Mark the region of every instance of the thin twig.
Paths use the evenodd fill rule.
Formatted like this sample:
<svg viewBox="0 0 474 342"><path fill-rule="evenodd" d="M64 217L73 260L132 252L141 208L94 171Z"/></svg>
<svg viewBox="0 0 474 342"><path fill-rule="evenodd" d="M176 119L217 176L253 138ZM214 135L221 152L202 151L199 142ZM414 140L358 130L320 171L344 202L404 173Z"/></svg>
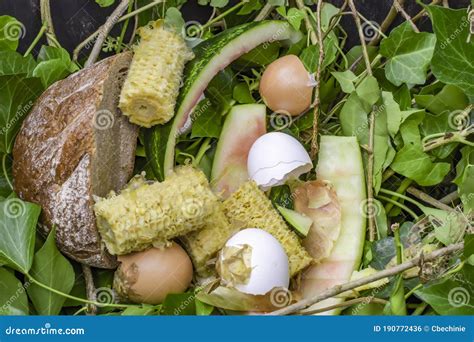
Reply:
<svg viewBox="0 0 474 342"><path fill-rule="evenodd" d="M324 300L335 296L363 285L371 283L381 279L399 274L407 270L418 266L420 260L431 261L443 256L462 250L464 247L464 243L462 242L439 249L435 251L410 260L393 267L380 271L372 275L343 284L335 286L325 291L318 295L311 298L304 299L286 307L269 313L268 315L288 315L305 309Z"/></svg>
<svg viewBox="0 0 474 342"><path fill-rule="evenodd" d="M255 18L254 20L257 21L261 21L267 18L270 14L274 8L274 6L268 3L266 3Z"/></svg>
<svg viewBox="0 0 474 342"><path fill-rule="evenodd" d="M344 302L336 304L326 307L313 310L304 311L299 314L304 315L313 315L329 311L338 308L343 308L351 306L355 304L364 303L368 304L374 302L372 303L384 304L384 305L389 302L386 300L374 297L361 297L353 299Z"/></svg>
<svg viewBox="0 0 474 342"><path fill-rule="evenodd" d="M414 187L409 187L406 191L421 200L439 209L448 211L452 212L455 211L454 209L445 204L430 196L424 192Z"/></svg>
<svg viewBox="0 0 474 342"><path fill-rule="evenodd" d="M420 31L416 25L413 21L409 14L405 11L402 5L400 4L401 0L394 0L394 5L398 12L400 12L405 19L405 20L409 22L415 32L419 33Z"/></svg>
<svg viewBox="0 0 474 342"><path fill-rule="evenodd" d="M367 191L368 203L373 203L374 199L373 186L374 160L374 142L375 120L375 111L372 110L369 117L369 138L367 151L368 155L367 172ZM353 0L349 0L349 6L351 9L358 32L362 48L362 53L366 66L367 73L370 77L373 75L371 63L361 23L358 13ZM369 240L374 241L376 235L375 228L375 218L371 214L368 219Z"/></svg>
<svg viewBox="0 0 474 342"><path fill-rule="evenodd" d="M307 30L310 37L311 43L314 45L318 44L318 39L312 25L310 21L310 19L305 9L305 5L303 0L296 0L296 4L298 8L299 9L303 11L303 19L305 24L306 30Z"/></svg>
<svg viewBox="0 0 474 342"><path fill-rule="evenodd" d="M422 7L424 8L417 14L412 18L413 22L415 22L417 21L426 14L426 7ZM434 0L427 6L436 5L438 4L442 1L440 0Z"/></svg>
<svg viewBox="0 0 474 342"><path fill-rule="evenodd" d="M394 2L389 11L387 15L383 21L380 26L380 31L382 32L386 32L390 27L395 19L396 19L398 12L395 6L395 4L396 0L394 0ZM383 36L379 35L372 40L370 41L369 45L373 46L377 46ZM399 0L398 2L402 7L404 4L405 0Z"/></svg>
<svg viewBox="0 0 474 342"><path fill-rule="evenodd" d="M446 204L446 205L451 204L460 198L460 196L457 190L456 190L445 196L439 200L441 203Z"/></svg>
<svg viewBox="0 0 474 342"><path fill-rule="evenodd" d="M101 31L102 27L98 29L83 41L74 49L73 54L73 60L76 61L78 60L79 54L82 49L90 45L96 38ZM130 18L134 17L143 12L163 2L165 0L156 0L134 11L123 16L115 22L120 23ZM138 22L136 19L136 23Z"/></svg>
<svg viewBox="0 0 474 342"><path fill-rule="evenodd" d="M96 299L96 289L94 283L94 281L91 269L89 266L82 264L82 267L86 288L87 297L89 301L95 301ZM97 314L97 306L90 304L87 305L87 310L88 314L93 315Z"/></svg>
<svg viewBox="0 0 474 342"><path fill-rule="evenodd" d="M113 27L122 15L128 8L129 0L122 0L112 13L104 24L100 29L97 39L87 60L84 66L88 67L95 63L102 49L102 46L106 38Z"/></svg>

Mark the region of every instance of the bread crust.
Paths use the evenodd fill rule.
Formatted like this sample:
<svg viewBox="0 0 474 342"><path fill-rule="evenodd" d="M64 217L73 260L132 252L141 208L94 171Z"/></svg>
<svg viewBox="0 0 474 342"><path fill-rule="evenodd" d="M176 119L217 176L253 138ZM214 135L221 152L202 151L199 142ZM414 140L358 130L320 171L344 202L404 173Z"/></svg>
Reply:
<svg viewBox="0 0 474 342"><path fill-rule="evenodd" d="M93 210L94 196L104 196L111 190L117 191L124 187L133 172L138 127L129 123L127 119L117 107L121 88L131 61L131 53L124 53L103 60L70 76L66 79L55 83L43 93L24 122L15 142L13 153L13 166L14 188L21 199L39 204L42 208L41 223L39 229L42 234L47 234L53 225L56 227L56 242L61 251L70 257L82 263L101 268L113 268L117 266L117 260L108 253L102 243L97 229Z"/></svg>

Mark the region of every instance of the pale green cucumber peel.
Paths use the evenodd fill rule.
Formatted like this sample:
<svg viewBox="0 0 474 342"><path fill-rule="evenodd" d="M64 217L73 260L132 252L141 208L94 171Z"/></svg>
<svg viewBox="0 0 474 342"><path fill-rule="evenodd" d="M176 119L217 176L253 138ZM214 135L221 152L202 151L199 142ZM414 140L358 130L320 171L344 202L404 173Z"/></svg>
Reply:
<svg viewBox="0 0 474 342"><path fill-rule="evenodd" d="M277 205L276 207L279 212L283 217L298 234L303 237L306 237L308 233L313 222L312 219L306 216L291 209L285 208L281 206Z"/></svg>
<svg viewBox="0 0 474 342"><path fill-rule="evenodd" d="M317 178L331 182L337 194L341 207L341 229L339 237L335 243L329 257L313 267L325 267L339 261L347 262L351 265L344 274L336 274L338 280L345 282L349 282L353 271L359 268L363 252L366 228L366 218L361 209L366 199L366 193L365 176L360 148L356 137L322 136L320 142L320 147L318 163L316 168ZM321 308L340 303L345 299L342 298L330 298L312 306L309 310ZM341 310L335 309L322 314L338 314Z"/></svg>
<svg viewBox="0 0 474 342"><path fill-rule="evenodd" d="M180 129L186 122L187 118L210 82L216 74L242 55L262 44L277 41L289 41L293 43L301 40L301 33L295 30L285 21L268 20L270 21L252 22L238 26L225 31L203 42L194 48L195 58L186 65L184 76L184 83L177 101L176 114L173 120L164 125L155 126L145 134L147 155L156 177L160 180L174 168L176 138ZM162 147L165 140L167 147Z"/></svg>

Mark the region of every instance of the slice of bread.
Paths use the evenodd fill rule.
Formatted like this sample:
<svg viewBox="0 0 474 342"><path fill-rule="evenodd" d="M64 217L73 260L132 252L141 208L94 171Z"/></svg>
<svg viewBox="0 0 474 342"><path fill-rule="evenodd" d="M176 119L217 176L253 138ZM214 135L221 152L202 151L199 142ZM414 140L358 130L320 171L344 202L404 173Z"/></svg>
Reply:
<svg viewBox="0 0 474 342"><path fill-rule="evenodd" d="M97 229L93 208L95 196L103 197L112 190L117 191L123 188L133 173L138 127L131 124L118 108L120 92L132 59L132 53L124 53L106 59L67 78L54 84L40 97L24 122L15 142L13 153L13 173L15 190L22 199L39 204L42 208L40 232L46 235L54 224L56 228L56 241L61 251L75 260L95 267L114 268L117 264L116 259L107 252L102 243Z"/></svg>

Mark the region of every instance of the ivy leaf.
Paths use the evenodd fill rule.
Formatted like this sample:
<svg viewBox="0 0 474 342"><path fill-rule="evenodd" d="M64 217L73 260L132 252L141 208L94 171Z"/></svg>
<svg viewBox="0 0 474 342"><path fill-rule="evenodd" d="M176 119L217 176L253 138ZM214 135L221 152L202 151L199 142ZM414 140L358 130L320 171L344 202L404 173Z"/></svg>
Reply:
<svg viewBox="0 0 474 342"><path fill-rule="evenodd" d="M355 92L353 92L348 99L341 110L340 116L339 116L343 133L346 136L356 136L360 144L368 144L368 112L365 105Z"/></svg>
<svg viewBox="0 0 474 342"><path fill-rule="evenodd" d="M55 241L55 229L52 228L44 244L41 248L35 255L30 275L38 281L49 287L64 293L69 294L74 285L75 275L73 268L69 261L58 251ZM41 315L58 315L66 299L66 298L43 288L33 282L27 290L37 312Z"/></svg>
<svg viewBox="0 0 474 342"><path fill-rule="evenodd" d="M38 58L38 64L33 71L33 76L40 78L45 88L49 87L53 83L66 77L72 72L77 71L78 69L77 65L71 61L70 57L67 51L61 48L43 46L40 51Z"/></svg>
<svg viewBox="0 0 474 342"><path fill-rule="evenodd" d="M19 39L23 37L26 33L24 25L15 18L7 15L3 15L5 16L0 16L0 50L9 50L16 51L19 43Z"/></svg>
<svg viewBox="0 0 474 342"><path fill-rule="evenodd" d="M29 313L28 302L26 291L21 282L17 279L13 273L8 270L4 268L0 267L0 315L26 315Z"/></svg>
<svg viewBox="0 0 474 342"><path fill-rule="evenodd" d="M430 94L422 94L414 96L416 102L420 107L424 108L434 114L439 115L447 111L464 110L468 106L469 102L467 97L459 87L452 85L445 85L436 95Z"/></svg>
<svg viewBox="0 0 474 342"><path fill-rule="evenodd" d="M466 264L461 271L438 282L427 285L421 289L416 291L415 294L422 300L427 303L440 315L474 315L474 296L471 295L474 293L474 267L470 265Z"/></svg>
<svg viewBox="0 0 474 342"><path fill-rule="evenodd" d="M262 8L262 4L261 4L260 0L249 0L239 11L237 14L240 15L247 15L254 11L256 11Z"/></svg>
<svg viewBox="0 0 474 342"><path fill-rule="evenodd" d="M175 7L171 7L167 9L165 17L165 25L170 28L172 28L176 33L181 34L183 29L185 25L185 21L182 16L181 12L176 8Z"/></svg>
<svg viewBox="0 0 474 342"><path fill-rule="evenodd" d="M175 294L168 294L163 302L161 311L161 315L195 315L196 311L195 294L190 292L185 293Z"/></svg>
<svg viewBox="0 0 474 342"><path fill-rule="evenodd" d="M193 112L193 121L191 138L201 137L205 137L218 138L222 129L222 116L220 112L215 109L209 99L206 98L200 101Z"/></svg>
<svg viewBox="0 0 474 342"><path fill-rule="evenodd" d="M0 153L9 153L11 152L14 139L21 125L24 118L32 107L37 97L42 93L43 89L41 81L37 78L29 78L19 75L12 75L8 76L0 76L0 85L2 85L0 89L0 126L3 127L0 131Z"/></svg>
<svg viewBox="0 0 474 342"><path fill-rule="evenodd" d="M36 226L41 209L37 204L22 201L13 195L5 200L0 202L0 264L7 265L14 269L23 273L27 273L32 265L33 260L35 237Z"/></svg>
<svg viewBox="0 0 474 342"><path fill-rule="evenodd" d="M101 7L108 7L114 4L115 0L95 0L97 4Z"/></svg>
<svg viewBox="0 0 474 342"><path fill-rule="evenodd" d="M288 10L286 18L290 24L295 30L299 30L301 26L301 24L304 18L304 13L303 11L293 7Z"/></svg>
<svg viewBox="0 0 474 342"><path fill-rule="evenodd" d="M430 33L416 33L407 21L393 30L388 38L383 39L380 45L380 54L388 59L385 71L387 79L395 85L399 86L404 83L409 84L424 84L426 80L427 69L432 58L436 40L435 35Z"/></svg>
<svg viewBox="0 0 474 342"><path fill-rule="evenodd" d="M33 71L37 64L31 55L24 57L20 54L14 51L6 50L0 52L0 76L13 75L23 74L31 76Z"/></svg>
<svg viewBox="0 0 474 342"><path fill-rule="evenodd" d="M452 181L458 185L458 190L462 202L464 207L464 212L467 214L473 213L474 209L474 147L467 146L460 150L462 156L460 160L456 166L456 178Z"/></svg>
<svg viewBox="0 0 474 342"><path fill-rule="evenodd" d="M255 103L255 101L251 93L247 84L243 82L237 84L234 88L233 93L233 97L236 101L240 103L245 104Z"/></svg>
<svg viewBox="0 0 474 342"><path fill-rule="evenodd" d="M421 111L418 109L413 109L405 111L401 111L399 104L395 100L393 94L390 92L382 92L383 103L385 107L385 111L390 114L387 117L387 124L389 133L393 139L398 132L401 124L411 115Z"/></svg>
<svg viewBox="0 0 474 342"><path fill-rule="evenodd" d="M474 98L474 85L473 81L474 77L474 47L473 42L467 43L471 23L469 21L466 9L455 10L436 6L427 6L428 10L432 20L434 32L437 38L435 51L431 65L433 73L441 82L455 85L462 89L471 99Z"/></svg>
<svg viewBox="0 0 474 342"><path fill-rule="evenodd" d="M343 72L331 72L331 73L336 79L339 83L343 92L350 94L351 93L356 90L355 89L354 82L356 81L357 77L351 70L347 70Z"/></svg>
<svg viewBox="0 0 474 342"><path fill-rule="evenodd" d="M357 94L362 101L362 102L366 104L366 110L371 111L371 107L376 104L380 97L380 90L377 79L372 76L368 76L363 80L357 88L356 91Z"/></svg>
<svg viewBox="0 0 474 342"><path fill-rule="evenodd" d="M396 155L391 167L396 172L415 181L420 185L425 186L432 186L440 183L448 173L450 169L450 163L434 163L427 154L423 152L421 146L417 146L409 144L404 146Z"/></svg>

